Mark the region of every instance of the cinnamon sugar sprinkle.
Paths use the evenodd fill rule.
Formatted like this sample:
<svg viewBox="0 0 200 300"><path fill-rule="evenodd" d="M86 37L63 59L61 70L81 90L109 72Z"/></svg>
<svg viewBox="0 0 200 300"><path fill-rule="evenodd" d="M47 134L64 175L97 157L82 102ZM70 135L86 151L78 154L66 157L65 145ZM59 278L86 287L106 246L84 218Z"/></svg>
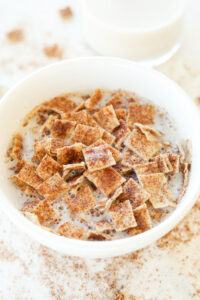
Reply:
<svg viewBox="0 0 200 300"><path fill-rule="evenodd" d="M80 93L61 95L39 105L26 116L21 131L14 135L12 142L7 152L10 166L10 180L21 192L20 210L24 215L37 224L50 231L70 238L94 240L109 240L121 238L137 234L150 229L161 221L176 208L177 203L186 191L191 163L188 159L188 152L185 142L181 141L182 146L177 147L173 140L168 139L168 133L161 132L158 123L158 118L164 118L157 107L148 103L140 103L136 96L128 92L108 92L97 89L86 97ZM47 55L52 56L51 50L47 50ZM118 299L124 299L122 294Z"/></svg>

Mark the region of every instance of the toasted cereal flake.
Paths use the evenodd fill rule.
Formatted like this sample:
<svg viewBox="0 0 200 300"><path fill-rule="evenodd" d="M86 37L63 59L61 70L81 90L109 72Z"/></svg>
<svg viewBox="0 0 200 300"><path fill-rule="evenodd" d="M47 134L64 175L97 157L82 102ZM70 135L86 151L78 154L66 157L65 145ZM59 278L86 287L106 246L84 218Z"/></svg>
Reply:
<svg viewBox="0 0 200 300"><path fill-rule="evenodd" d="M168 157L167 153L165 153L154 157L153 160L153 161L157 163L159 167L161 173L168 173L172 171L172 167Z"/></svg>
<svg viewBox="0 0 200 300"><path fill-rule="evenodd" d="M72 164L81 162L84 159L83 156L82 150L84 149L84 145L81 143L75 143L74 145L66 146L58 149L57 152L57 157L58 163L63 164Z"/></svg>
<svg viewBox="0 0 200 300"><path fill-rule="evenodd" d="M135 153L129 149L126 149L124 153L123 158L121 164L122 162L122 165L133 168L133 166L137 165L138 164L144 163L145 162L144 159L143 159Z"/></svg>
<svg viewBox="0 0 200 300"><path fill-rule="evenodd" d="M61 225L57 228L59 234L64 236L67 237L71 238L80 239L84 238L86 231L86 229L85 228L80 226L76 224L74 224L70 222L67 222Z"/></svg>
<svg viewBox="0 0 200 300"><path fill-rule="evenodd" d="M128 127L127 127L125 122L123 120L119 120L120 125L114 129L113 134L115 137L115 146L116 148L120 148L121 145L130 133L130 131Z"/></svg>
<svg viewBox="0 0 200 300"><path fill-rule="evenodd" d="M97 232L102 232L110 230L114 229L113 228L113 224L107 220L99 220L101 221L97 221L94 225Z"/></svg>
<svg viewBox="0 0 200 300"><path fill-rule="evenodd" d="M71 136L70 141L70 143L73 143L80 142L88 146L90 145L100 138L101 138L103 133L101 129L99 128L78 124L75 129Z"/></svg>
<svg viewBox="0 0 200 300"><path fill-rule="evenodd" d="M98 233L91 231L88 233L88 235L87 239L89 240L96 241L102 241L107 240L107 236L106 235L102 233Z"/></svg>
<svg viewBox="0 0 200 300"><path fill-rule="evenodd" d="M154 106L147 104L141 105L137 103L131 103L129 104L128 119L128 124L132 124L139 123L146 125L150 124L154 124L155 110Z"/></svg>
<svg viewBox="0 0 200 300"><path fill-rule="evenodd" d="M120 199L126 199L130 200L131 203L133 208L135 208L141 205L147 201L149 199L150 195L137 183L134 179L130 178L123 187L123 193L120 195Z"/></svg>
<svg viewBox="0 0 200 300"><path fill-rule="evenodd" d="M115 113L114 109L112 105L111 105L104 107L94 114L94 117L101 127L108 131L108 132L112 132L116 127L120 125L120 124Z"/></svg>
<svg viewBox="0 0 200 300"><path fill-rule="evenodd" d="M40 104L36 106L25 116L23 124L23 126L26 126L29 121L34 118L37 114L46 110L45 106L42 104Z"/></svg>
<svg viewBox="0 0 200 300"><path fill-rule="evenodd" d="M132 227L136 227L137 225L133 212L133 210L131 204L129 200L126 200L126 201L115 203L110 207L109 213L113 223L116 230L117 231L123 231L127 229Z"/></svg>
<svg viewBox="0 0 200 300"><path fill-rule="evenodd" d="M43 48L44 54L49 58L55 57L60 58L62 58L63 52L63 51L58 44L52 44L54 45L47 46Z"/></svg>
<svg viewBox="0 0 200 300"><path fill-rule="evenodd" d="M83 175L78 175L73 177L72 177L68 180L67 181L68 184L70 188L73 187L77 186L76 187L78 188L83 182L85 178Z"/></svg>
<svg viewBox="0 0 200 300"><path fill-rule="evenodd" d="M47 154L51 156L56 156L57 152L56 153L57 149L58 149L65 146L67 144L61 139L56 139L47 137L47 138L44 139L40 141L37 141L34 145L34 152L35 156L39 161Z"/></svg>
<svg viewBox="0 0 200 300"><path fill-rule="evenodd" d="M132 132L129 136L125 142L126 146L131 150L137 154L144 159L148 160L161 150L162 146L163 145L156 140L150 140L152 141L147 140L146 136L136 127L135 127Z"/></svg>
<svg viewBox="0 0 200 300"><path fill-rule="evenodd" d="M108 200L106 200L104 208L105 211L107 211L111 208L110 207L115 200L117 200L118 197L122 194L123 190L122 186L121 186L118 188L113 192Z"/></svg>
<svg viewBox="0 0 200 300"><path fill-rule="evenodd" d="M120 162L118 163L114 166L114 169L119 173L123 175L124 174L126 174L132 171L133 167L126 166L122 165L122 163Z"/></svg>
<svg viewBox="0 0 200 300"><path fill-rule="evenodd" d="M121 155L120 151L116 149L110 145L105 142L104 140L100 139L99 139L89 147L97 147L101 145L106 145L112 154L112 155L116 162L120 161L121 157Z"/></svg>
<svg viewBox="0 0 200 300"><path fill-rule="evenodd" d="M91 146L83 150L83 154L89 171L94 171L98 170L103 169L116 164L115 160L114 159L110 150L109 151L109 146L105 145L101 145L96 147L91 147Z"/></svg>
<svg viewBox="0 0 200 300"><path fill-rule="evenodd" d="M136 219L137 225L142 231L145 231L152 228L150 216L147 207L145 203L144 204L134 209L133 211L135 219Z"/></svg>
<svg viewBox="0 0 200 300"><path fill-rule="evenodd" d="M48 144L47 148L49 152L48 154L51 156L56 157L57 155L57 150L67 145L66 142L61 139L57 139L51 138L49 140L49 146Z"/></svg>
<svg viewBox="0 0 200 300"><path fill-rule="evenodd" d="M38 207L38 204L42 201L38 198L34 198L36 199L26 201L23 205L23 207L21 209L22 212L31 212L37 205Z"/></svg>
<svg viewBox="0 0 200 300"><path fill-rule="evenodd" d="M59 13L62 19L65 20L66 20L72 17L73 15L73 14L72 10L70 6L68 6L64 8L59 10Z"/></svg>
<svg viewBox="0 0 200 300"><path fill-rule="evenodd" d="M63 177L66 181L67 180L76 176L79 176L80 175L85 171L86 167L84 162L80 162L82 163L77 163L73 164L63 165Z"/></svg>
<svg viewBox="0 0 200 300"><path fill-rule="evenodd" d="M10 169L13 170L15 174L18 174L22 168L25 164L26 163L26 159L21 159L17 161L16 165L12 168Z"/></svg>
<svg viewBox="0 0 200 300"><path fill-rule="evenodd" d="M65 139L69 138L72 132L76 125L76 122L65 120L61 120L57 119L59 120L55 120L51 127L51 133L53 137L58 138Z"/></svg>
<svg viewBox="0 0 200 300"><path fill-rule="evenodd" d="M85 101L82 101L74 110L74 112L78 112L84 109L85 109Z"/></svg>
<svg viewBox="0 0 200 300"><path fill-rule="evenodd" d="M42 160L39 166L37 167L36 172L38 176L45 180L46 180L50 177L54 175L55 173L63 171L62 170L62 166L49 156L47 154Z"/></svg>
<svg viewBox="0 0 200 300"><path fill-rule="evenodd" d="M86 107L87 107L90 112L94 106L100 101L103 95L102 91L100 90L102 89L96 89L89 99L86 102Z"/></svg>
<svg viewBox="0 0 200 300"><path fill-rule="evenodd" d="M69 203L67 203L68 206L72 214L76 214L85 213L92 209L96 204L96 201L94 197L88 184L83 184L78 190L75 196L76 197L73 197Z"/></svg>
<svg viewBox="0 0 200 300"><path fill-rule="evenodd" d="M182 188L179 194L177 201L179 201L184 195L186 191L187 185L188 187L189 179L189 164L187 163L182 163L181 165L182 181Z"/></svg>
<svg viewBox="0 0 200 300"><path fill-rule="evenodd" d="M42 201L40 201L40 202L31 212L35 214L38 217L40 224L48 226L50 226L55 223L56 219L59 217L58 212L55 211L51 206L48 201L44 200Z"/></svg>
<svg viewBox="0 0 200 300"><path fill-rule="evenodd" d="M112 105L114 109L121 108L123 105L124 107L124 102L120 96L118 95L114 95L106 104L106 106L108 106Z"/></svg>
<svg viewBox="0 0 200 300"><path fill-rule="evenodd" d="M36 166L34 164L30 163L26 163L20 171L17 176L18 178L19 179L36 189L43 181L36 173Z"/></svg>
<svg viewBox="0 0 200 300"><path fill-rule="evenodd" d="M118 120L121 120L119 119L126 121L127 117L127 114L126 109L122 108L117 108L119 109L115 109L116 117L117 115Z"/></svg>
<svg viewBox="0 0 200 300"><path fill-rule="evenodd" d="M67 192L68 188L68 185L62 178L59 174L58 172L38 186L37 190L41 195L46 197L47 196L49 195L55 198L64 193Z"/></svg>
<svg viewBox="0 0 200 300"><path fill-rule="evenodd" d="M58 121L58 115L50 115L43 125L40 130L40 133L41 135L46 134L46 135L50 134L50 130L53 124L57 119Z"/></svg>
<svg viewBox="0 0 200 300"><path fill-rule="evenodd" d="M21 134L19 133L18 133L13 136L12 145L10 149L9 147L8 154L8 155L12 160L17 159L21 159L22 155L23 147L23 139Z"/></svg>
<svg viewBox="0 0 200 300"><path fill-rule="evenodd" d="M162 173L156 173L158 174L140 175L138 177L143 187L150 195L149 199L155 209L156 208L175 207L174 200L175 202L175 200L168 186L167 180L164 174Z"/></svg>
<svg viewBox="0 0 200 300"><path fill-rule="evenodd" d="M10 176L9 179L13 184L23 192L26 190L27 184L18 178L18 176L14 175L15 176Z"/></svg>
<svg viewBox="0 0 200 300"><path fill-rule="evenodd" d="M143 125L139 123L135 123L135 126L140 129L142 133L146 135L147 140L151 141L152 140L158 140L156 139L164 136L164 134L162 132L152 127L145 125Z"/></svg>
<svg viewBox="0 0 200 300"><path fill-rule="evenodd" d="M47 103L46 102L46 107L50 108L50 109L62 114L64 113L68 113L72 111L76 108L76 104L71 100L67 97L70 97L67 95L65 96L56 97L51 100Z"/></svg>
<svg viewBox="0 0 200 300"><path fill-rule="evenodd" d="M108 196L111 193L121 185L125 182L125 178L124 178L116 171L111 167L108 168L92 172L86 171L84 174L85 177L96 185L104 194Z"/></svg>
<svg viewBox="0 0 200 300"><path fill-rule="evenodd" d="M179 172L179 155L172 153L167 153L168 158L170 162L172 169L171 173L172 172L174 174L180 173Z"/></svg>
<svg viewBox="0 0 200 300"><path fill-rule="evenodd" d="M13 30L7 33L7 37L10 42L14 43L22 41L24 38L24 33L22 29L18 28L17 29L13 29Z"/></svg>
<svg viewBox="0 0 200 300"><path fill-rule="evenodd" d="M138 175L143 175L155 173L161 173L161 171L157 162L153 161L155 162L151 162L135 165L134 168L135 171L138 177Z"/></svg>
<svg viewBox="0 0 200 300"><path fill-rule="evenodd" d="M102 140L103 140L108 144L112 145L114 143L115 139L115 137L113 135L106 131L103 131L103 133Z"/></svg>

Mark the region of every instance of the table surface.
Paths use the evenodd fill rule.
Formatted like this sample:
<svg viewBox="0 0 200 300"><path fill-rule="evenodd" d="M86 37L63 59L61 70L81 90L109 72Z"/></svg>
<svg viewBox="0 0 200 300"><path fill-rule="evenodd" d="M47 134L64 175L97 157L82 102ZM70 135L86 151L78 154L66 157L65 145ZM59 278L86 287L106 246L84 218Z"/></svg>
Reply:
<svg viewBox="0 0 200 300"><path fill-rule="evenodd" d="M200 199L188 215L174 230L157 242L142 250L120 257L104 259L86 259L64 256L41 245L30 238L13 225L0 210L0 299L6 300L43 299L93 299L97 300L122 299L121 291L125 292L127 299L177 300L200 299ZM64 0L55 1L51 0L0 0L0 91L1 95L17 81L38 68L58 60L58 58L49 58L44 55L43 47L57 43L63 50L63 59L81 56L96 55L84 42L81 34L79 8L77 0L70 1ZM200 0L190 0L186 14L183 44L178 53L171 60L156 68L180 84L196 103L200 106ZM16 28L23 28L26 37L19 43L9 43L5 33ZM75 15L69 20L63 21L57 11L65 6L70 5Z"/></svg>

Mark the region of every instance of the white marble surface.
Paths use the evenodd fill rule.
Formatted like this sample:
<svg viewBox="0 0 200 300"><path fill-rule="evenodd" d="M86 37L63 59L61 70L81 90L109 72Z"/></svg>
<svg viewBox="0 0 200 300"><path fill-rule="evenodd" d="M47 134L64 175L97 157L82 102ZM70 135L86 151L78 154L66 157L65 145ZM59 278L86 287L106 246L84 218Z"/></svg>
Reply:
<svg viewBox="0 0 200 300"><path fill-rule="evenodd" d="M120 299L120 290L126 293L126 299L168 300L179 300L200 299L200 261L199 257L200 247L200 200L182 223L177 226L168 236L163 238L158 242L138 252L115 258L94 260L68 257L59 254L42 246L23 233L0 212L0 299L7 300L43 299L47 300L56 299L93 299L97 300ZM67 1L59 0L0 0L0 90L1 94L17 81L38 68L58 60L47 58L43 52L43 47L56 43L64 50L63 58L67 59L72 57L96 55L84 42L81 34L79 18L78 4L77 0ZM157 68L180 84L190 95L195 102L200 95L200 0L190 0L187 12L183 45L178 53L169 61ZM16 28L23 28L25 35L24 41L12 44L6 39L6 32ZM63 21L58 14L58 9L62 8L69 4L73 8L74 16L71 20Z"/></svg>

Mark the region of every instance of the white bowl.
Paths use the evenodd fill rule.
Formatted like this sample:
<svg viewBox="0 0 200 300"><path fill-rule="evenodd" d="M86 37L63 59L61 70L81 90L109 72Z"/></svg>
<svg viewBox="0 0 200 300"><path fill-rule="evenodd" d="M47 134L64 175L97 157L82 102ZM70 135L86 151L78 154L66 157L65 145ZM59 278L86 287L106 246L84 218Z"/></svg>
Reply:
<svg viewBox="0 0 200 300"><path fill-rule="evenodd" d="M199 116L196 107L186 94L177 84L158 72L151 69L145 68L126 60L111 58L91 57L89 58L81 58L60 62L44 68L34 73L11 89L0 101L0 188L0 206L4 212L9 218L12 221L30 236L46 246L56 250L65 254L86 257L107 257L121 255L144 247L158 239L172 229L185 215L193 205L198 195L199 190L200 156L199 152L200 146L199 136L200 128ZM47 231L32 223L21 214L16 207L15 187L12 186L7 177L7 166L5 162L5 154L12 134L20 126L20 122L23 118L33 107L42 102L62 93L97 88L97 87L109 89L123 89L135 92L150 99L156 104L163 106L177 122L180 132L180 138L189 138L192 142L192 155L193 159L190 177L190 181L185 196L182 198L174 212L168 216L166 220L147 232L128 238L112 241L86 241L70 239L56 235Z"/></svg>

